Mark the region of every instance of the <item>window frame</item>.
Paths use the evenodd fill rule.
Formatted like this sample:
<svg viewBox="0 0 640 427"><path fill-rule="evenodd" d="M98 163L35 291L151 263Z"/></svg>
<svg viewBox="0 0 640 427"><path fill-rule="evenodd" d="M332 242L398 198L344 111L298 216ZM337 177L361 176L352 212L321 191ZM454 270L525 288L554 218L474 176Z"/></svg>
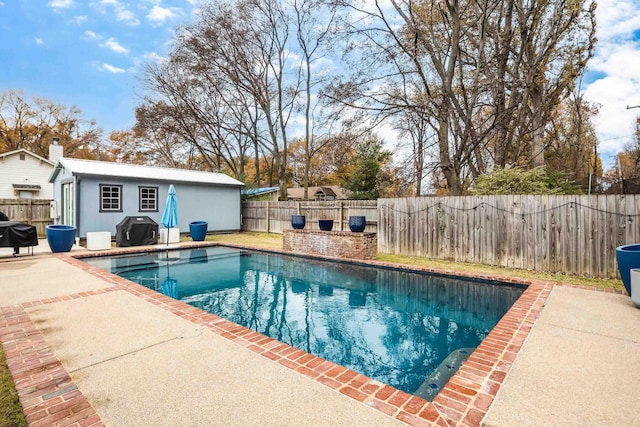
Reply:
<svg viewBox="0 0 640 427"><path fill-rule="evenodd" d="M123 197L122 190L123 185L113 184L99 184L99 212L123 212L122 201ZM105 198L103 191L107 188L117 188L118 190L117 203L118 201L118 209L108 208L104 207ZM108 199L113 200L116 199L112 196Z"/></svg>
<svg viewBox="0 0 640 427"><path fill-rule="evenodd" d="M159 202L158 198L159 192L159 187L155 186L138 186L139 212L159 212L159 206L158 208ZM155 208L151 209L152 208L143 208L143 194L142 194L144 190L154 190L155 193L153 198L154 202Z"/></svg>

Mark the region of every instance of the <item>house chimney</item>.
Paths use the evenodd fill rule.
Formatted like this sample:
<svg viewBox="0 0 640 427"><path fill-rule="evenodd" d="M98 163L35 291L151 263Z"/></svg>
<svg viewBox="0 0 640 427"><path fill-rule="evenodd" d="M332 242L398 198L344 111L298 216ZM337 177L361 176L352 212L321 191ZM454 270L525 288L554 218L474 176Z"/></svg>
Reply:
<svg viewBox="0 0 640 427"><path fill-rule="evenodd" d="M57 163L58 159L62 157L63 157L63 148L59 143L59 138L54 136L52 144L49 147L49 160L54 163Z"/></svg>

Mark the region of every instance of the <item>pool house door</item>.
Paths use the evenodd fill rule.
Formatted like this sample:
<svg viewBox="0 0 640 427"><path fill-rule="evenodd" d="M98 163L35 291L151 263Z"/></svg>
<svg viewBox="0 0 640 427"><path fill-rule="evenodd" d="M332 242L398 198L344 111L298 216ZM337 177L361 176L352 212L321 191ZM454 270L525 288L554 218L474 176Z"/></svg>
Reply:
<svg viewBox="0 0 640 427"><path fill-rule="evenodd" d="M74 182L62 184L62 201L61 222L62 224L75 226L74 203Z"/></svg>

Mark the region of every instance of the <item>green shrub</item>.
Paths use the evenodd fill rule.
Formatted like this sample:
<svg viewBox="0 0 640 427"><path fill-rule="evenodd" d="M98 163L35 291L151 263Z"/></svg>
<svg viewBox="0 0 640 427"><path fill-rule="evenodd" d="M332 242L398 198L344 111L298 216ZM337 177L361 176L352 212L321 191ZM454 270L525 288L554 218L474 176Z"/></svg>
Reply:
<svg viewBox="0 0 640 427"><path fill-rule="evenodd" d="M474 195L512 195L516 194L527 195L579 194L580 190L569 181L563 173L554 171L549 173L544 167L538 167L531 169L517 168L496 168L491 175L484 174L477 178L469 192Z"/></svg>

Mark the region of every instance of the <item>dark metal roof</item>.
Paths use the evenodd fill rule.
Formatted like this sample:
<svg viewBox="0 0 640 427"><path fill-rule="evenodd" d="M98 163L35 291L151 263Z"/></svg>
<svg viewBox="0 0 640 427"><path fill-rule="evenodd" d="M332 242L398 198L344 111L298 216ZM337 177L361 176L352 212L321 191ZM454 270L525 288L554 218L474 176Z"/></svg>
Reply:
<svg viewBox="0 0 640 427"><path fill-rule="evenodd" d="M35 189L40 190L42 186L38 185L18 184L12 184L14 189L34 190Z"/></svg>
<svg viewBox="0 0 640 427"><path fill-rule="evenodd" d="M318 194L318 192L322 192L323 193L327 196L336 196L336 194L331 188L327 187L320 187L320 190L315 193Z"/></svg>
<svg viewBox="0 0 640 427"><path fill-rule="evenodd" d="M279 187L267 187L265 188L250 188L241 190L241 194L253 196L258 195L270 193L279 190Z"/></svg>

